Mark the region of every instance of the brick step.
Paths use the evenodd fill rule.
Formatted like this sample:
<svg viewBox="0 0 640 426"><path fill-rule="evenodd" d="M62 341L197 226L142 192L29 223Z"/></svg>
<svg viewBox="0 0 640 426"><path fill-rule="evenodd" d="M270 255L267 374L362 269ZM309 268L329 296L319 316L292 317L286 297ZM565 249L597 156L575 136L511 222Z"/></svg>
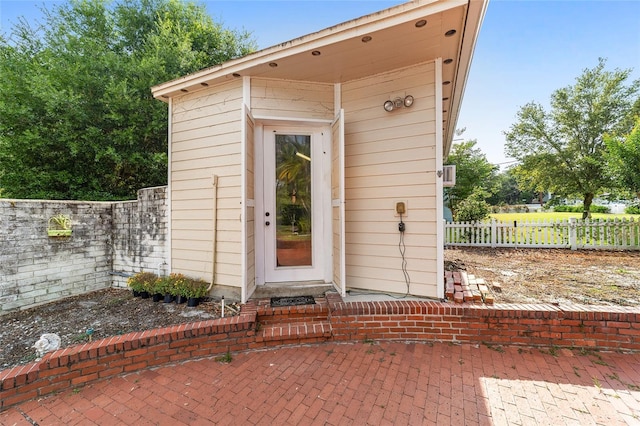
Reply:
<svg viewBox="0 0 640 426"><path fill-rule="evenodd" d="M257 303L257 320L260 324L265 325L291 323L318 322L328 321L329 310L327 302L325 298L316 298L316 304L312 305L289 306L283 307L272 307L266 302L261 301Z"/></svg>
<svg viewBox="0 0 640 426"><path fill-rule="evenodd" d="M314 321L310 322L305 322L283 323L262 325L257 334L257 342L268 344L280 345L285 344L313 343L326 341L330 339L332 334L331 329L331 324L327 321Z"/></svg>

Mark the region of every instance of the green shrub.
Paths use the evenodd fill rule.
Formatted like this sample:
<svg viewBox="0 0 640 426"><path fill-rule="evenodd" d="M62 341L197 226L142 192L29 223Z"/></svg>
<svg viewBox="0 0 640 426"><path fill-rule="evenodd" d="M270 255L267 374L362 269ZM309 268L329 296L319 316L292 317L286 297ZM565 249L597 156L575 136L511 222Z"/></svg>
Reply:
<svg viewBox="0 0 640 426"><path fill-rule="evenodd" d="M183 289L185 297L192 298L200 298L206 295L209 284L205 281L200 279L186 278Z"/></svg>
<svg viewBox="0 0 640 426"><path fill-rule="evenodd" d="M466 221L481 221L487 218L491 212L491 208L488 203L484 199L484 194L482 190L478 188L476 188L469 197L459 203L454 216L455 220L459 222Z"/></svg>
<svg viewBox="0 0 640 426"><path fill-rule="evenodd" d="M127 279L127 285L133 290L140 292L144 291L151 292L153 291L153 288L157 279L158 278L156 274L149 272L140 272Z"/></svg>
<svg viewBox="0 0 640 426"><path fill-rule="evenodd" d="M567 205L558 205L554 207L554 212L563 212L582 213L584 209L583 205L577 205L573 206ZM610 208L605 206L597 205L591 205L590 210L591 213L610 213Z"/></svg>
<svg viewBox="0 0 640 426"><path fill-rule="evenodd" d="M173 284L171 276L163 276L156 279L154 285L153 294L160 294L164 295L168 294L172 294L171 292L173 288Z"/></svg>
<svg viewBox="0 0 640 426"><path fill-rule="evenodd" d="M628 214L640 214L640 203L635 203L637 204L630 205L625 208L625 213Z"/></svg>
<svg viewBox="0 0 640 426"><path fill-rule="evenodd" d="M590 209L591 212L594 213L603 213L607 214L610 213L610 208L606 206L596 205L592 205Z"/></svg>
<svg viewBox="0 0 640 426"><path fill-rule="evenodd" d="M187 286L190 279L182 274L177 273L173 273L169 275L169 281L170 283L168 291L170 295L176 296L181 295L186 297Z"/></svg>

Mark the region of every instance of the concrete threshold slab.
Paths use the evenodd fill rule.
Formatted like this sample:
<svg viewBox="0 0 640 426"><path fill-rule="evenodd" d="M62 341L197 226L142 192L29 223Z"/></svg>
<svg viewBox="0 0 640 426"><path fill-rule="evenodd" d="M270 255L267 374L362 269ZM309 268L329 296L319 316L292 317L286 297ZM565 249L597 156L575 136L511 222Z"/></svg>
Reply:
<svg viewBox="0 0 640 426"><path fill-rule="evenodd" d="M250 299L265 299L273 297L282 297L303 296L307 295L312 296L323 296L326 292L335 290L334 289L333 285L320 282L290 282L286 283L270 283L258 286Z"/></svg>

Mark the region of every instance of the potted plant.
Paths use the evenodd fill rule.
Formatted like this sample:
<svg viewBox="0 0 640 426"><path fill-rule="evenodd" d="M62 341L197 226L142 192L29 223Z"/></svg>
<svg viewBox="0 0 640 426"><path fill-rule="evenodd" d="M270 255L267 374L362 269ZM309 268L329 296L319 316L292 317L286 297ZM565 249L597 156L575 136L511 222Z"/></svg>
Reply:
<svg viewBox="0 0 640 426"><path fill-rule="evenodd" d="M198 305L200 300L207 292L209 285L206 281L200 279L196 279L188 278L185 287L185 295L187 298L187 306L194 307Z"/></svg>
<svg viewBox="0 0 640 426"><path fill-rule="evenodd" d="M158 302L162 299L164 298L163 290L162 286L164 285L162 282L162 277L157 277L156 275L156 280L155 278L154 282L150 283L149 290L148 290L153 302Z"/></svg>
<svg viewBox="0 0 640 426"><path fill-rule="evenodd" d="M170 274L171 280L172 285L171 292L175 298L176 303L181 304L187 302L187 288L190 280L182 274L173 273Z"/></svg>
<svg viewBox="0 0 640 426"><path fill-rule="evenodd" d="M173 286L174 286L172 277L171 276L165 276L157 278L154 288L155 288L155 293L162 295L163 299L164 299L164 303L171 303L174 297L173 292Z"/></svg>
<svg viewBox="0 0 640 426"><path fill-rule="evenodd" d="M71 218L67 215L62 214L58 214L53 216L49 219L48 224L47 232L50 237L56 237L71 236L72 232L71 225Z"/></svg>
<svg viewBox="0 0 640 426"><path fill-rule="evenodd" d="M148 298L150 289L154 284L157 278L156 274L149 272L139 272L128 278L127 282L128 286L133 290L134 296L138 295L143 298Z"/></svg>

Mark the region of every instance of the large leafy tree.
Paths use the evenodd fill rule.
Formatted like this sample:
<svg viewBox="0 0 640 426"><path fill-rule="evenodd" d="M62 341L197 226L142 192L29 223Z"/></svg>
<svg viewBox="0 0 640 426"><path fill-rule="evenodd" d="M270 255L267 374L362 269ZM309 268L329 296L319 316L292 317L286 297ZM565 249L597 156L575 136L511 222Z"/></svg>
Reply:
<svg viewBox="0 0 640 426"><path fill-rule="evenodd" d="M614 179L619 185L621 189L632 193L640 200L640 117L637 117L635 125L631 132L627 136L621 137L609 136L605 137L605 143L607 147L607 163L609 167L609 171Z"/></svg>
<svg viewBox="0 0 640 426"><path fill-rule="evenodd" d="M632 70L605 71L606 60L600 59L596 68L584 70L574 85L556 90L551 96L550 111L533 102L523 106L517 114L517 120L506 133L506 154L520 161L514 171L523 187L536 191L550 191L558 195L582 197L584 207L583 218L587 218L594 196L611 185L606 172L604 135L608 133L621 134L628 132L640 85L640 80L625 84Z"/></svg>
<svg viewBox="0 0 640 426"><path fill-rule="evenodd" d="M530 191L525 191L521 189L513 172L512 167L506 170L501 172L496 175L494 189L490 197L486 200L489 204L494 205L507 204L509 205L524 204L528 203L538 195Z"/></svg>
<svg viewBox="0 0 640 426"><path fill-rule="evenodd" d="M453 145L447 160L447 163L456 165L456 183L454 187L447 188L446 191L451 209L455 213L460 203L471 195L476 189L480 189L480 193L485 195L484 199L495 190L497 167L488 161L485 154L476 146L477 140L466 140Z"/></svg>
<svg viewBox="0 0 640 426"><path fill-rule="evenodd" d="M44 24L34 28L23 20L13 28L11 34L0 38L0 185L4 197L108 200L134 197L138 188L166 184L167 140L167 106L151 98L151 86L250 52L256 47L248 34L225 29L213 21L201 6L176 0L120 0L112 4L106 0L72 0L45 12Z"/></svg>

